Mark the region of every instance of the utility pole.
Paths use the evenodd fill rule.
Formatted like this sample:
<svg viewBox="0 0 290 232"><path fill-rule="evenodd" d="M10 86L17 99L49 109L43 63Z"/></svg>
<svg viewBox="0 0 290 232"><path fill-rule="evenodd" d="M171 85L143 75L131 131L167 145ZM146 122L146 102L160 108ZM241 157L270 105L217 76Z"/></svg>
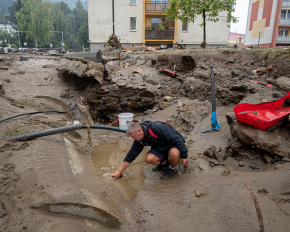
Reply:
<svg viewBox="0 0 290 232"><path fill-rule="evenodd" d="M20 40L19 32L32 32L30 31L17 31L18 33L19 47L20 49L21 45Z"/></svg>
<svg viewBox="0 0 290 232"><path fill-rule="evenodd" d="M112 0L112 9L113 23L113 34L115 34L115 30L114 19L114 0Z"/></svg>
<svg viewBox="0 0 290 232"><path fill-rule="evenodd" d="M259 34L258 47L260 48L259 42L260 44L260 38L261 30L259 30Z"/></svg>

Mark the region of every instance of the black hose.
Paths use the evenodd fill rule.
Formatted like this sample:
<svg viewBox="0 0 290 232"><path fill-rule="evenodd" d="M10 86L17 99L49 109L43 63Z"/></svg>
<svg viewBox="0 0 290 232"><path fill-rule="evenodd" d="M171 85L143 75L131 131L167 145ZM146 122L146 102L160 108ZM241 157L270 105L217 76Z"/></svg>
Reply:
<svg viewBox="0 0 290 232"><path fill-rule="evenodd" d="M89 127L86 125L73 125L75 126L62 127L48 130L39 132L36 132L29 134L22 135L14 137L7 138L6 141L20 141L32 139L49 135L57 134L65 132L73 131L82 129L86 129ZM93 129L102 129L115 131L119 132L126 133L126 130L109 127L101 126L90 125L90 128Z"/></svg>
<svg viewBox="0 0 290 232"><path fill-rule="evenodd" d="M12 116L11 117L0 120L0 123L13 118L25 115L29 115L41 113L61 113L61 114L70 112L71 111L75 108L76 105L75 104L73 108L69 110L64 112L60 111L42 111L32 112L20 114Z"/></svg>

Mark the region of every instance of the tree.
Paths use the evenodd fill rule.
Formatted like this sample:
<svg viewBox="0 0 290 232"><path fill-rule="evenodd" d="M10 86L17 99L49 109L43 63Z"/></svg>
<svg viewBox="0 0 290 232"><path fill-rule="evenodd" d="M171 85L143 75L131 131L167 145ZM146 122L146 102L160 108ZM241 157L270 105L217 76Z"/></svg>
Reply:
<svg viewBox="0 0 290 232"><path fill-rule="evenodd" d="M184 23L189 22L194 22L197 16L201 15L203 19L203 23L199 26L203 26L203 42L200 47L206 48L206 21L210 21L217 22L222 18L220 14L227 11L226 22L229 28L231 22L237 22L237 18L232 15L235 10L236 0L177 0L169 0L170 8L165 11L167 13L167 17L172 20L178 18Z"/></svg>
<svg viewBox="0 0 290 232"><path fill-rule="evenodd" d="M78 35L78 43L84 45L84 47L88 47L90 46L89 42L88 25L88 17L86 20L80 29L79 28Z"/></svg>
<svg viewBox="0 0 290 232"><path fill-rule="evenodd" d="M8 18L7 16L6 20L9 21L13 22L17 24L17 21L15 16L16 12L18 12L21 8L22 7L21 0L16 0L18 1L13 1L12 5L9 7L8 8Z"/></svg>
<svg viewBox="0 0 290 232"><path fill-rule="evenodd" d="M0 22L2 22L4 17L2 11L1 7L0 9Z"/></svg>
<svg viewBox="0 0 290 232"><path fill-rule="evenodd" d="M0 30L0 38L1 44L2 46L6 46L7 44L11 44L10 45L17 42L17 36L15 32L8 32L7 30L1 29Z"/></svg>
<svg viewBox="0 0 290 232"><path fill-rule="evenodd" d="M54 30L52 22L51 6L49 2L42 3L42 0L22 0L23 6L16 14L16 18L18 23L18 27L20 31L30 31L26 34L26 38L34 41L37 48L38 43L46 44L50 42L52 35L49 31L53 31Z"/></svg>

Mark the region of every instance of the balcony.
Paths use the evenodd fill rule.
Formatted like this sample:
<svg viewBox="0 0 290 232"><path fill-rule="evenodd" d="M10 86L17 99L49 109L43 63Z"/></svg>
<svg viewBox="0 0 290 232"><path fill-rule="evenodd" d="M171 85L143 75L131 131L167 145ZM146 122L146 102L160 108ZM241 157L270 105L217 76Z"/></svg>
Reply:
<svg viewBox="0 0 290 232"><path fill-rule="evenodd" d="M150 31L146 30L145 33L145 40L174 40L174 29L168 29L166 30L160 31L160 32L157 30L152 30Z"/></svg>
<svg viewBox="0 0 290 232"><path fill-rule="evenodd" d="M290 24L290 18L281 18L279 24L281 26L289 26Z"/></svg>
<svg viewBox="0 0 290 232"><path fill-rule="evenodd" d="M282 7L290 7L290 1L286 0L284 0L282 4Z"/></svg>
<svg viewBox="0 0 290 232"><path fill-rule="evenodd" d="M170 4L168 2L152 1L146 1L145 4L145 13L164 13L164 10L170 7Z"/></svg>
<svg viewBox="0 0 290 232"><path fill-rule="evenodd" d="M290 37L288 37L278 36L276 42L279 43L290 43Z"/></svg>

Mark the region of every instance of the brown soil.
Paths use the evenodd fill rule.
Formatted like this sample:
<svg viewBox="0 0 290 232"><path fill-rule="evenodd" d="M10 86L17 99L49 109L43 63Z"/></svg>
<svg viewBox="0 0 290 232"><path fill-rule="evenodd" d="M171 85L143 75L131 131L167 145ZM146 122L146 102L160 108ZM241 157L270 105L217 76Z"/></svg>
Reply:
<svg viewBox="0 0 290 232"><path fill-rule="evenodd" d="M273 72L262 76L250 76L264 82L270 78L274 83L278 76L286 73L285 61L281 62L257 53L208 51L204 52L194 50L188 52L191 58L186 60L194 69L196 79L192 79L193 73L180 62L179 75L169 81L160 81L167 76L161 73L151 79L150 74L157 71L156 66L162 68L172 68L170 61L166 63L166 51L152 54L138 53L143 58L134 65L130 65L130 69L142 68L147 75L142 78L150 82L162 83L163 88L155 90L160 101L165 96L171 96L175 99L162 110L152 113L150 120L168 121L184 135L189 152L189 163L187 168L178 167L178 175L168 180L160 180L161 173L151 171L152 166L148 165L141 159L124 172L123 179L112 180L108 175L114 172L125 155L131 141L125 134L104 130L81 130L74 132L53 135L22 142L7 142L5 138L70 125L76 120L86 123L86 118L76 110L65 114L52 113L28 115L19 117L0 123L0 231L54 231L125 231L185 231L215 231L219 232L248 231L259 231L259 225L254 203L245 183L251 187L257 197L263 216L265 231L290 231L290 197L290 163L278 161L273 164L265 164L259 157L255 157L255 162L259 165L259 169L250 169L252 159L230 156L212 168L210 164L211 159L203 155L204 151L214 146L224 151L232 137L225 114L231 111L236 104L247 97L247 102L260 104L262 99L269 98L275 92L282 96L286 93L278 88L269 90L265 86L246 83L241 87L242 80L231 76L231 71L236 69L245 74L263 65L273 65ZM8 70L0 69L0 80L5 90L5 95L0 95L0 120L21 113L49 110L66 111L76 103L83 91L65 78L60 78L56 68L64 61L60 58L25 54L10 54L2 57L1 67L8 67ZM116 215L122 224L116 228L109 227L89 218L75 214L54 213L47 209L47 205L84 207L87 196L91 195L108 207L111 214ZM210 129L211 106L210 99L210 70L204 70L200 67L214 65L217 79L217 117L222 129L218 132L205 134L200 132ZM178 105L181 101L189 111L181 112ZM236 94L229 91L235 84L239 84ZM144 113L135 112L135 120L140 120ZM155 68L149 67L151 59L156 64ZM163 54L162 60L158 60L156 54ZM29 58L22 61L19 56ZM245 166L239 166L241 160ZM198 190L200 197L195 196Z"/></svg>

